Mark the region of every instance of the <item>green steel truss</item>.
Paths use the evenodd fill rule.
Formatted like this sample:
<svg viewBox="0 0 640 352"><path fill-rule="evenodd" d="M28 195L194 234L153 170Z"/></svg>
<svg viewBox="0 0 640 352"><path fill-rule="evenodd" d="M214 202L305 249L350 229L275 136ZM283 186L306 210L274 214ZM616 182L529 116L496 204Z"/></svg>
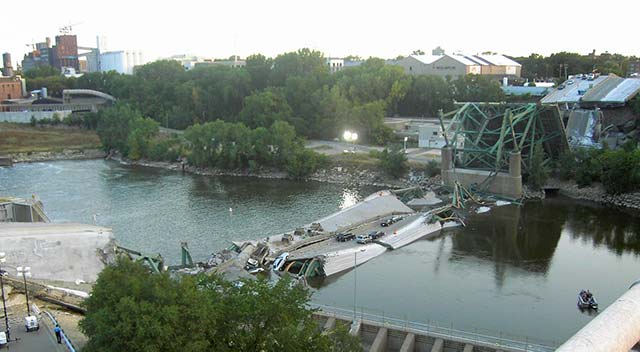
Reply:
<svg viewBox="0 0 640 352"><path fill-rule="evenodd" d="M569 147L560 113L557 106L543 106L536 104L476 103L463 103L460 108L446 114L440 113L440 121L447 144L453 148L456 167L491 171L493 172L508 171L509 165L509 155L513 152L521 152L523 173L527 171L534 147L538 143L542 143L547 157L556 157Z"/></svg>

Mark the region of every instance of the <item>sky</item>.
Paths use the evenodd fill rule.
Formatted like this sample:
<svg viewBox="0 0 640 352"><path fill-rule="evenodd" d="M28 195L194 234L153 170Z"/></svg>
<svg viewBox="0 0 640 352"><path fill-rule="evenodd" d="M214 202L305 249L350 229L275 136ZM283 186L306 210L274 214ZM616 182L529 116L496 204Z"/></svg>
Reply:
<svg viewBox="0 0 640 352"><path fill-rule="evenodd" d="M32 0L28 2L30 10L14 11L3 15L0 33L0 52L11 52L14 65L29 50L28 43L41 42L48 36L53 39L61 27L72 24L80 46L94 46L98 35L106 37L108 50L140 50L147 61L179 54L191 54L208 57L225 58L235 54L245 57L258 52L270 57L305 47L321 51L327 56L338 57L353 55L392 58L420 49L428 53L438 45L448 52L460 51L471 54L491 51L513 56L528 55L533 52L545 55L561 50L589 54L592 50L640 56L640 45L637 40L637 22L640 17L640 0L610 0L605 3L588 0L538 0L534 1L500 0L472 1L468 0L414 1L405 0L385 1L309 1L305 0L183 1L113 0L100 2L71 0L60 2L45 0Z"/></svg>

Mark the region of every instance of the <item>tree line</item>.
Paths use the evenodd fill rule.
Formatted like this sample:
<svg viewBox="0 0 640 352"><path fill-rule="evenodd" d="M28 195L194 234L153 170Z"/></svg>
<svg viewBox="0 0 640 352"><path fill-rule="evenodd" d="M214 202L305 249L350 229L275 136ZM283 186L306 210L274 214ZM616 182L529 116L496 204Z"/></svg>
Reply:
<svg viewBox="0 0 640 352"><path fill-rule="evenodd" d="M640 58L633 56L626 56L619 54L611 54L607 52L597 55L594 53L584 55L582 54L567 52L554 53L546 57L538 54L532 54L526 57L516 57L513 59L522 65L522 77L531 80L537 79L566 78L566 76L571 75L590 73L594 71L604 74L612 73L624 78L629 72L629 67L630 63L640 61Z"/></svg>
<svg viewBox="0 0 640 352"><path fill-rule="evenodd" d="M219 120L236 123L241 122L250 128L269 127L276 121L284 121L293 126L297 134L309 138L333 139L341 135L345 128L358 131L362 141L369 143L384 144L393 136L383 123L384 117L394 115L437 116L438 109L453 110L455 101L500 101L504 98L498 82L482 76L468 76L455 79L430 76L411 76L404 73L402 67L386 65L383 59L369 58L362 65L331 74L322 53L307 48L270 58L258 54L247 57L245 67L234 68L223 66L197 67L187 72L177 61L158 61L138 67L134 75L124 75L113 72L84 74L81 78L61 78L44 69L26 81L30 89L48 85L51 96L59 95L64 88L94 89L108 93L154 120L164 127L183 129L195 124Z"/></svg>

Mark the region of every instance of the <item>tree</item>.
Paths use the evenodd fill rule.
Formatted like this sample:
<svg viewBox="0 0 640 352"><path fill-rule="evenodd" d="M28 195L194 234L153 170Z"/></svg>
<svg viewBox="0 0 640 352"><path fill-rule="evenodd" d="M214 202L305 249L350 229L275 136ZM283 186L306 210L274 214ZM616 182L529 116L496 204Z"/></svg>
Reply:
<svg viewBox="0 0 640 352"><path fill-rule="evenodd" d="M497 102L504 101L505 97L504 93L501 88L499 82L487 76L473 75L469 75L461 76L451 82L454 99L459 102Z"/></svg>
<svg viewBox="0 0 640 352"><path fill-rule="evenodd" d="M268 127L277 121L286 121L290 119L292 114L291 108L287 102L281 90L275 89L268 89L249 96L244 99L244 106L239 116L239 120L251 128L262 127Z"/></svg>
<svg viewBox="0 0 640 352"><path fill-rule="evenodd" d="M273 64L273 59L267 58L261 54L255 54L246 58L246 64L245 68L248 72L251 77L252 87L255 90L261 90L265 88L269 85L269 76L271 72L271 68Z"/></svg>
<svg viewBox="0 0 640 352"><path fill-rule="evenodd" d="M126 155L128 151L128 145L127 143L129 135L131 121L141 116L139 112L133 109L129 105L123 104L118 104L112 108L101 110L98 114L98 121L96 131L100 138L103 146L107 150L115 149Z"/></svg>
<svg viewBox="0 0 640 352"><path fill-rule="evenodd" d="M158 134L158 128L159 124L155 121L149 118L137 117L130 122L130 131L127 138L128 152L128 157L133 160L137 160L143 157L148 157L150 153L151 141L154 136Z"/></svg>
<svg viewBox="0 0 640 352"><path fill-rule="evenodd" d="M273 283L264 279L246 280L239 284L233 284L216 275L195 277L185 276L173 278L167 273L155 274L139 263L120 258L115 264L107 267L101 272L90 296L83 304L87 311L79 326L88 339L86 350L103 352L118 351L274 351L316 351L320 352L339 351L362 351L357 339L347 334L345 329L339 329L326 335L321 333L312 315L313 311L306 307L311 293L303 286L294 284L289 275Z"/></svg>
<svg viewBox="0 0 640 352"><path fill-rule="evenodd" d="M25 78L29 79L49 77L56 76L61 76L60 70L48 65L42 65L44 66L39 66L25 72Z"/></svg>
<svg viewBox="0 0 640 352"><path fill-rule="evenodd" d="M438 110L448 111L453 110L454 106L450 86L444 79L438 76L424 75L414 77L411 81L411 85L403 99L398 103L398 110L402 115L409 116L428 116L430 117L437 116Z"/></svg>
<svg viewBox="0 0 640 352"><path fill-rule="evenodd" d="M537 189L541 189L544 185L549 176L549 169L546 163L544 151L542 143L537 143L534 147L533 154L532 158L530 162L528 178L528 182L533 188Z"/></svg>

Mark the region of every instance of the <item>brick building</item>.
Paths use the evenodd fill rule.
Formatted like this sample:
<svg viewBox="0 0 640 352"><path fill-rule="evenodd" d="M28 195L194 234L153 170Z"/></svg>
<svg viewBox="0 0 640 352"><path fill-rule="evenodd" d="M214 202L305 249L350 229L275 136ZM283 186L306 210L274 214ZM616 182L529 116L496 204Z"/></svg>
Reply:
<svg viewBox="0 0 640 352"><path fill-rule="evenodd" d="M18 99L23 97L24 92L25 88L24 81L21 77L17 76L13 77L0 77L0 100L11 99Z"/></svg>
<svg viewBox="0 0 640 352"><path fill-rule="evenodd" d="M55 37L56 44L53 48L53 67L57 68L68 67L73 67L77 72L80 68L79 65L77 39L76 35L66 35L60 35Z"/></svg>

